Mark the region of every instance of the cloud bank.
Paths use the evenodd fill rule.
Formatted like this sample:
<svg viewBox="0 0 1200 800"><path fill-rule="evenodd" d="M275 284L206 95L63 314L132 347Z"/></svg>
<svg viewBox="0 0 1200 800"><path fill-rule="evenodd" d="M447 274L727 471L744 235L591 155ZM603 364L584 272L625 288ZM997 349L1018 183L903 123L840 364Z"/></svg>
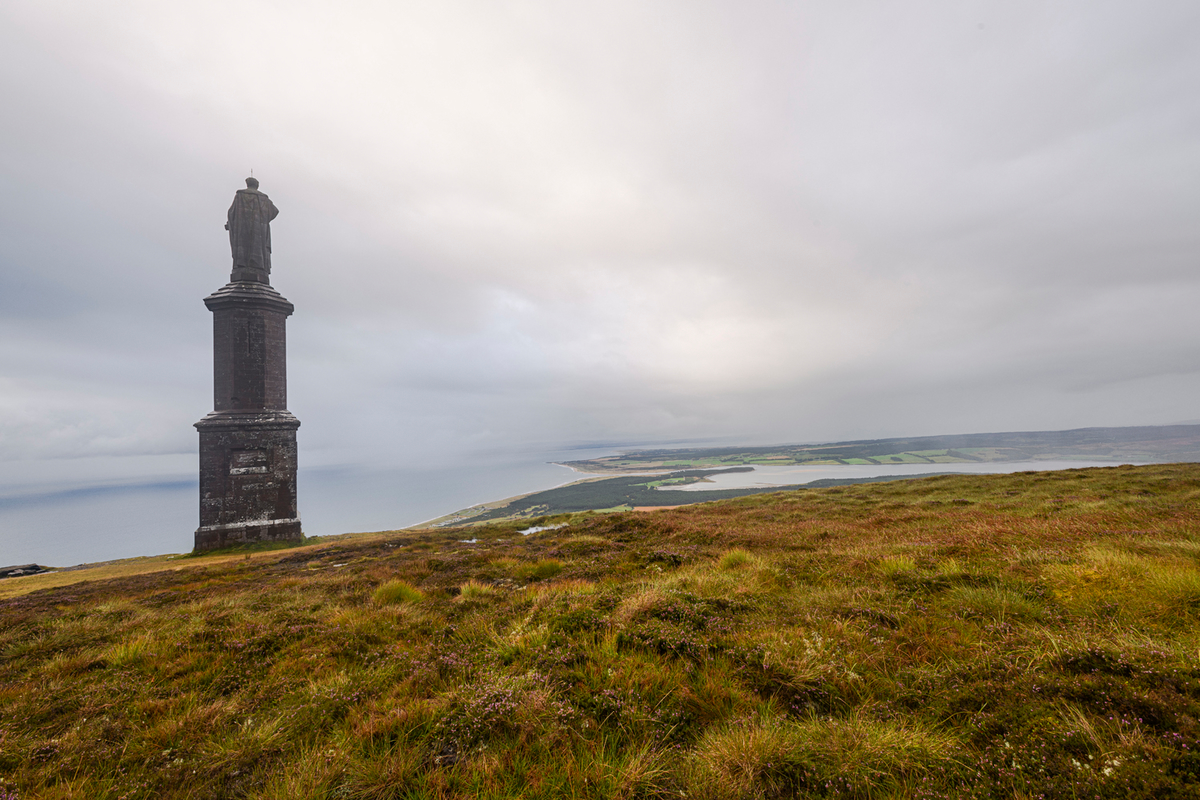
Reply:
<svg viewBox="0 0 1200 800"><path fill-rule="evenodd" d="M479 452L578 444L695 440L759 442L1174 422L1197 417L1200 283L1200 7L1188 2L920 2L891 6L854 2L377 2L15 2L0 10L0 392L0 460L17 472L24 462L194 453L193 422L211 408L211 318L199 300L229 278L224 211L251 168L282 212L274 224L274 285L297 306L289 328L290 403L309 462L449 461Z"/></svg>

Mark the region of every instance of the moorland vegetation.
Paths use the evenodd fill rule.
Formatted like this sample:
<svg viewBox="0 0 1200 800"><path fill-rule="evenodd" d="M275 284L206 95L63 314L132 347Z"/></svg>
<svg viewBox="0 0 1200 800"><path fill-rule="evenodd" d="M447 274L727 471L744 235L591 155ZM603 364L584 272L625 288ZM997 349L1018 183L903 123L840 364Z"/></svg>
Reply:
<svg viewBox="0 0 1200 800"><path fill-rule="evenodd" d="M767 494L650 513L574 514L536 521L543 531L521 535L525 522L325 540L291 550L253 553L156 572L49 586L55 575L18 578L0 605L0 798L365 798L1200 797L1200 463L987 476L962 475Z"/></svg>

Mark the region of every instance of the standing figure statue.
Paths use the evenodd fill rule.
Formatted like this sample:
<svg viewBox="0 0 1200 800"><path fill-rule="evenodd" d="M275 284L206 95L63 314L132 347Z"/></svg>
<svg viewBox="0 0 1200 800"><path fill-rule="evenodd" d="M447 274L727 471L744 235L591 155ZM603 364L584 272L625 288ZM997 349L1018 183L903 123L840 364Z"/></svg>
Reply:
<svg viewBox="0 0 1200 800"><path fill-rule="evenodd" d="M227 216L226 228L229 232L233 261L232 281L253 281L268 283L271 266L271 245L270 222L280 213L266 194L258 190L259 181L252 177L246 179L247 188L238 190Z"/></svg>

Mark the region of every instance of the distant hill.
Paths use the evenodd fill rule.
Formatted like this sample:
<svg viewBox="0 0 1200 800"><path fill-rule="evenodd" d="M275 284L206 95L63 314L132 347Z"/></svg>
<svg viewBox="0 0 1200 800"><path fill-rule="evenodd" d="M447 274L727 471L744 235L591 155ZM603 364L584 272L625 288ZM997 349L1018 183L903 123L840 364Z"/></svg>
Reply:
<svg viewBox="0 0 1200 800"><path fill-rule="evenodd" d="M1200 462L1200 425L1171 425L1167 426L1100 427L1058 431L982 433L848 441L843 442L771 446L634 450L611 457L563 463L584 472L595 473L678 469L685 467L720 467L744 465L849 464L1000 462L1050 460L1074 460L1153 463Z"/></svg>

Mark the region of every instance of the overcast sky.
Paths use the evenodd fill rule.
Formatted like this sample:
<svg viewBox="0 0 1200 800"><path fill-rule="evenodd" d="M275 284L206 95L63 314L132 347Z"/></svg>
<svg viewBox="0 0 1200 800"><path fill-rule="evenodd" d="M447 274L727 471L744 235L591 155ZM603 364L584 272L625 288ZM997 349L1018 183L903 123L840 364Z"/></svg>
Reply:
<svg viewBox="0 0 1200 800"><path fill-rule="evenodd" d="M853 2L657 0L353 2L6 1L0 5L0 460L12 475L31 464L103 456L107 463L196 453L194 422L211 409L211 316L200 300L228 280L230 257L223 216L251 168L281 212L273 224L273 285L297 306L288 331L290 409L301 419L302 463L406 461L575 443L694 441L773 443L940 433L1166 423L1200 418L1200 3L1181 2Z"/></svg>

